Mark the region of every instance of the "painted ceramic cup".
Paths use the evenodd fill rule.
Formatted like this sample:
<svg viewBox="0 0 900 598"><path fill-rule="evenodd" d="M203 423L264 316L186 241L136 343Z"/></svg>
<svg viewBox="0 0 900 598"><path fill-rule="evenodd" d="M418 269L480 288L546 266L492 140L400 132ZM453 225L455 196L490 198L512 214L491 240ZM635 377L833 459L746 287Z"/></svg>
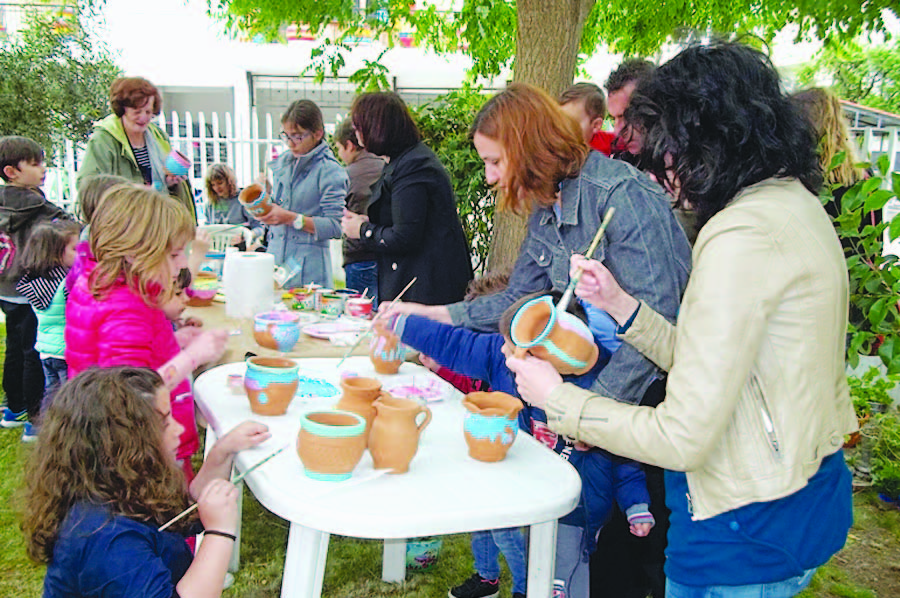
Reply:
<svg viewBox="0 0 900 598"><path fill-rule="evenodd" d="M350 316L364 318L370 316L373 310L373 301L371 297L366 298L360 297L352 297L347 300L345 309L345 313Z"/></svg>
<svg viewBox="0 0 900 598"><path fill-rule="evenodd" d="M217 277L214 273L200 271L194 280L192 286L187 289L186 293L188 297L187 305L191 307L202 307L211 305L218 291L219 285Z"/></svg>
<svg viewBox="0 0 900 598"><path fill-rule="evenodd" d="M523 405L521 401L506 393L500 392L474 392L466 395L462 405L469 411L464 421L464 433L471 457L477 460L488 462L496 462L504 459L509 448L514 442L518 429L517 416Z"/></svg>
<svg viewBox="0 0 900 598"><path fill-rule="evenodd" d="M264 187L256 182L242 189L238 199L250 214L257 217L267 215L271 210L271 205L268 200L268 195Z"/></svg>
<svg viewBox="0 0 900 598"><path fill-rule="evenodd" d="M377 373L389 375L397 374L400 366L407 353L406 348L400 341L398 336L391 331L387 330L380 321L376 320L374 326L374 332L370 344L370 359Z"/></svg>
<svg viewBox="0 0 900 598"><path fill-rule="evenodd" d="M169 174L177 176L188 176L191 164L190 160L182 153L176 149L172 149L166 159L165 167Z"/></svg>
<svg viewBox="0 0 900 598"><path fill-rule="evenodd" d="M558 311L550 296L543 296L527 301L515 314L511 323L510 336L513 343L517 347L516 356L520 357L527 353L549 362L563 375L587 373L596 363L599 355L599 350L590 330L584 322L571 313Z"/></svg>
<svg viewBox="0 0 900 598"><path fill-rule="evenodd" d="M260 346L282 352L290 352L300 338L299 314L283 311L271 311L257 314L254 319L254 338Z"/></svg>
<svg viewBox="0 0 900 598"><path fill-rule="evenodd" d="M348 479L361 458L366 446L366 420L354 412L338 410L308 412L301 417L297 445L298 454L307 476L313 479L325 481L340 481Z"/></svg>
<svg viewBox="0 0 900 598"><path fill-rule="evenodd" d="M284 415L297 389L299 382L299 364L289 359L254 356L246 360L247 369L244 379L244 387L250 402L252 412L261 415L271 416Z"/></svg>

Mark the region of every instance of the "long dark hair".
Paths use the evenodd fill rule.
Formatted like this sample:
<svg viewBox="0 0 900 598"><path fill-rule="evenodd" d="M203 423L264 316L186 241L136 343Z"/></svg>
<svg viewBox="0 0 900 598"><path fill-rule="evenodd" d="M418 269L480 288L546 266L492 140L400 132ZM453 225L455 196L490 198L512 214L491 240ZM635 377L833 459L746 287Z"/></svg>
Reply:
<svg viewBox="0 0 900 598"><path fill-rule="evenodd" d="M643 132L643 145L639 158L641 167L654 175L660 181L678 187L676 204L696 210L700 227L722 209L744 188L772 177L791 177L799 179L812 193L818 193L822 177L816 154L816 142L809 123L782 90L779 76L767 56L750 47L733 42L714 42L707 45L692 45L659 67L651 77L638 85L625 116Z"/></svg>
<svg viewBox="0 0 900 598"><path fill-rule="evenodd" d="M22 257L21 268L33 276L46 278L53 269L63 265L63 255L68 244L73 238L78 239L82 227L80 223L70 220L55 220L57 221L44 222L35 226L25 246Z"/></svg>

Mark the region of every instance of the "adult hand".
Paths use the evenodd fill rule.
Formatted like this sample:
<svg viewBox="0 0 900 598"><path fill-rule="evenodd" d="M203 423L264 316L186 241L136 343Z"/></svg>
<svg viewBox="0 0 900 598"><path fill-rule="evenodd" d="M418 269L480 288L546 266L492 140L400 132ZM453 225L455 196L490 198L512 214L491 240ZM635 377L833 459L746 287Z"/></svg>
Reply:
<svg viewBox="0 0 900 598"><path fill-rule="evenodd" d="M580 267L582 274L575 288L575 294L585 301L598 308L606 311L619 325L623 325L630 317L640 303L624 291L606 267L600 262L575 254L571 257L570 266L570 276L574 277Z"/></svg>
<svg viewBox="0 0 900 598"><path fill-rule="evenodd" d="M506 365L514 374L520 396L528 403L540 408L544 408L549 396L554 389L563 383L562 377L550 363L530 355L521 358L511 355L506 358Z"/></svg>
<svg viewBox="0 0 900 598"><path fill-rule="evenodd" d="M228 336L228 331L224 329L215 329L201 332L190 344L185 350L194 360L197 365L211 362L217 360L224 352Z"/></svg>
<svg viewBox="0 0 900 598"><path fill-rule="evenodd" d="M360 239L360 229L363 223L369 222L368 216L354 213L345 208L343 211L343 215L341 221L341 227L344 235L351 239Z"/></svg>
<svg viewBox="0 0 900 598"><path fill-rule="evenodd" d="M217 443L223 451L229 454L233 454L258 445L272 437L268 427L264 424L248 420L240 424L222 437Z"/></svg>
<svg viewBox="0 0 900 598"><path fill-rule="evenodd" d="M198 499L199 516L204 528L231 534L235 534L238 517L238 490L232 483L223 479L216 479L207 484L202 490Z"/></svg>
<svg viewBox="0 0 900 598"><path fill-rule="evenodd" d="M167 174L165 177L165 182L167 187L171 188L176 186L187 179L187 177L182 175L177 175Z"/></svg>
<svg viewBox="0 0 900 598"><path fill-rule="evenodd" d="M257 216L254 218L267 225L292 225L298 214L273 204L269 213L264 216Z"/></svg>

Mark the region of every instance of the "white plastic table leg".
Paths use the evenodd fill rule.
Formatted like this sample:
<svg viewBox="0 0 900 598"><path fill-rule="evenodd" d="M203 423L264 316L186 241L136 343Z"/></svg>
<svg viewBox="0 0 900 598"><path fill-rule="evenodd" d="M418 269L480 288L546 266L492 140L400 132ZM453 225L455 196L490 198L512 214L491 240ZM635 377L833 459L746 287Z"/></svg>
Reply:
<svg viewBox="0 0 900 598"><path fill-rule="evenodd" d="M383 556L382 580L386 582L399 583L405 581L406 565L406 550L407 548L406 539L384 539Z"/></svg>
<svg viewBox="0 0 900 598"><path fill-rule="evenodd" d="M547 598L551 596L553 578L555 571L555 555L557 531L557 519L552 521L536 524L530 526L527 590L527 598Z"/></svg>
<svg viewBox="0 0 900 598"><path fill-rule="evenodd" d="M325 566L327 557L330 534L291 523L286 554L281 594L281 598L320 598L323 584Z"/></svg>

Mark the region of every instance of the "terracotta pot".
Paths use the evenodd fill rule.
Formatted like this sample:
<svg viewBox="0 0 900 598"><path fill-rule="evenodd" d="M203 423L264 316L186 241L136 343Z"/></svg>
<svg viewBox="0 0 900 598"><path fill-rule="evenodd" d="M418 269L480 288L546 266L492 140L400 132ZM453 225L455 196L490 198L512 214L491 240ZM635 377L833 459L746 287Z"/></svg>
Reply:
<svg viewBox="0 0 900 598"><path fill-rule="evenodd" d="M282 352L288 352L292 350L300 338L299 314L283 311L270 311L257 314L254 319L254 338L260 346Z"/></svg>
<svg viewBox="0 0 900 598"><path fill-rule="evenodd" d="M267 191L259 184L253 183L244 188L239 195L239 200L250 214L257 217L267 215L272 209Z"/></svg>
<svg viewBox="0 0 900 598"><path fill-rule="evenodd" d="M469 412L464 421L464 433L471 457L479 461L494 462L503 460L514 441L518 430L517 416L523 405L520 400L506 393L500 392L474 392L466 395L462 404Z"/></svg>
<svg viewBox="0 0 900 598"><path fill-rule="evenodd" d="M188 176L190 171L191 163L189 159L182 153L176 149L172 149L168 155L165 162L165 168L168 173L175 176Z"/></svg>
<svg viewBox="0 0 900 598"><path fill-rule="evenodd" d="M386 329L382 323L379 321L374 324L374 332L370 346L370 359L377 373L388 375L397 374L406 352L397 335Z"/></svg>
<svg viewBox="0 0 900 598"><path fill-rule="evenodd" d="M395 398L386 393L373 403L377 412L369 439L369 447L375 469L389 468L391 473L398 474L407 472L411 461L417 452L420 434L430 422L432 415L430 409L412 400ZM421 422L417 422L418 417L424 414Z"/></svg>
<svg viewBox="0 0 900 598"><path fill-rule="evenodd" d="M313 479L327 481L339 481L348 479L361 458L366 446L365 436L366 422L360 415L346 411L332 410L305 413L301 418L297 442L297 450L307 476Z"/></svg>
<svg viewBox="0 0 900 598"><path fill-rule="evenodd" d="M336 409L353 412L363 417L366 422L366 436L368 440L376 414L376 409L373 402L383 395L381 382L375 378L359 377L349 377L341 380L342 396L336 405Z"/></svg>
<svg viewBox="0 0 900 598"><path fill-rule="evenodd" d="M211 305L218 291L219 285L217 276L211 272L204 272L202 271L197 273L190 288L185 291L188 296L186 305L192 307L202 307Z"/></svg>
<svg viewBox="0 0 900 598"><path fill-rule="evenodd" d="M246 359L247 369L244 379L244 387L250 402L252 412L261 415L283 415L294 396L299 383L298 369L300 365L289 359L283 358L261 357L257 356Z"/></svg>
<svg viewBox="0 0 900 598"><path fill-rule="evenodd" d="M537 357L550 362L561 375L585 374L595 365L599 355L599 350L587 325L571 313L558 311L550 296L542 296L527 302L515 314L512 321L510 334L512 342L517 348L516 356L521 356L528 352Z"/></svg>

